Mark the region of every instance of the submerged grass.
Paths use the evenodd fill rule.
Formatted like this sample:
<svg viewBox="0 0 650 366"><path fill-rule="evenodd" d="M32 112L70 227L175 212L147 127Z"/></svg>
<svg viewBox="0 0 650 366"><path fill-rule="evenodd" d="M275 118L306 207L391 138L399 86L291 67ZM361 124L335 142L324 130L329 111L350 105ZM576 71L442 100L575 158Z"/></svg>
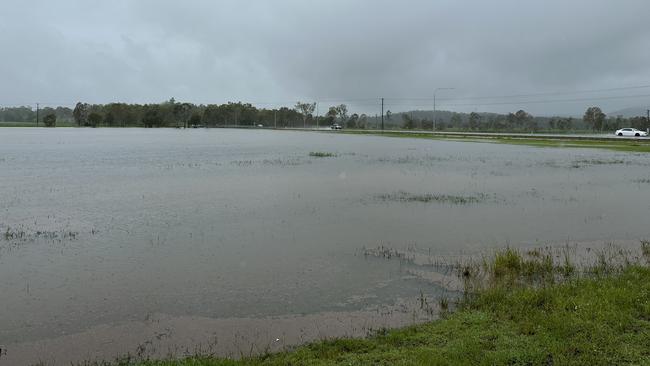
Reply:
<svg viewBox="0 0 650 366"><path fill-rule="evenodd" d="M491 257L458 266L458 274L466 280L465 295L454 312L444 312L441 320L396 330L385 330L365 339L333 339L312 343L284 352L234 360L202 356L162 361L125 359L109 365L130 366L173 366L342 365L592 365L650 364L650 269L623 251L607 248L596 254L594 262L581 268L571 263L567 256L560 259L543 250L531 250L525 253L508 248L497 252ZM641 249L644 256L650 253L650 242L644 241ZM448 309L448 300L441 299L441 308Z"/></svg>
<svg viewBox="0 0 650 366"><path fill-rule="evenodd" d="M317 157L321 158L330 157L335 157L336 155L336 154L328 152L320 152L316 151L318 152L310 152L309 155L311 157Z"/></svg>
<svg viewBox="0 0 650 366"><path fill-rule="evenodd" d="M428 193L422 194L416 194L403 191L398 191L398 192L387 194L379 194L374 196L375 200L382 201L415 202L430 203L428 202L447 203L457 205L464 205L480 203L490 200L495 200L494 196L483 193L479 193L467 195L459 195L437 194Z"/></svg>

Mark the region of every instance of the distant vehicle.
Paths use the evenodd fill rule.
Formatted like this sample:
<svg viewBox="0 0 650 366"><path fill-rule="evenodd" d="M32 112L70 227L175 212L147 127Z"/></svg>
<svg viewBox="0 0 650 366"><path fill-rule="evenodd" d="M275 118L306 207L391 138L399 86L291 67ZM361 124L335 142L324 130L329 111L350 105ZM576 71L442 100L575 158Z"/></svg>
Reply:
<svg viewBox="0 0 650 366"><path fill-rule="evenodd" d="M629 136L640 137L644 137L648 135L647 132L638 130L633 128L622 128L624 129L620 129L615 132L615 135L620 136Z"/></svg>
<svg viewBox="0 0 650 366"><path fill-rule="evenodd" d="M265 127L261 124L257 124L257 127L260 128Z"/></svg>
<svg viewBox="0 0 650 366"><path fill-rule="evenodd" d="M332 130L341 130L342 128L342 126L338 124L333 124L331 127Z"/></svg>

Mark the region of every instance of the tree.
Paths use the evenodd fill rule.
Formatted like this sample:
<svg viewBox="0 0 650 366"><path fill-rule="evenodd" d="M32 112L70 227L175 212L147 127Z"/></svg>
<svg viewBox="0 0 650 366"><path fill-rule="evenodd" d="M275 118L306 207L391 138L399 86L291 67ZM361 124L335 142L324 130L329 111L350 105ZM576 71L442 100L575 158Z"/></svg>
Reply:
<svg viewBox="0 0 650 366"><path fill-rule="evenodd" d="M188 121L190 118L193 105L189 103L173 103L173 114L176 125L178 128L179 122L187 129Z"/></svg>
<svg viewBox="0 0 650 366"><path fill-rule="evenodd" d="M147 105L145 111L145 112L142 118L143 123L146 128L157 127L163 126L164 118L160 110L160 105Z"/></svg>
<svg viewBox="0 0 650 366"><path fill-rule="evenodd" d="M414 119L407 113L402 113L402 119L403 123L402 124L402 128L407 129L413 129L416 127L416 123Z"/></svg>
<svg viewBox="0 0 650 366"><path fill-rule="evenodd" d="M326 114L326 119L330 125L334 123L338 114L338 112L337 107L331 106Z"/></svg>
<svg viewBox="0 0 650 366"><path fill-rule="evenodd" d="M46 114L43 118L44 125L47 127L55 127L56 125L56 118L57 120L56 114L52 113Z"/></svg>
<svg viewBox="0 0 650 366"><path fill-rule="evenodd" d="M472 129L476 129L480 126L481 118L482 118L481 115L475 112L471 112L469 118L469 128Z"/></svg>
<svg viewBox="0 0 650 366"><path fill-rule="evenodd" d="M458 113L453 113L451 117L451 121L450 121L452 129L453 128L461 128L463 123L461 115Z"/></svg>
<svg viewBox="0 0 650 366"><path fill-rule="evenodd" d="M114 125L115 121L115 117L113 113L112 112L108 112L105 116L104 118L104 122L107 126L111 127Z"/></svg>
<svg viewBox="0 0 650 366"><path fill-rule="evenodd" d="M202 121L204 125L209 126L215 126L219 124L225 124L226 118L227 118L225 109L223 106L211 104L206 107L203 113ZM192 123L195 125L199 125L198 123Z"/></svg>
<svg viewBox="0 0 650 366"><path fill-rule="evenodd" d="M96 127L102 122L103 118L101 114L94 112L92 113L90 113L87 118L88 122L92 127Z"/></svg>
<svg viewBox="0 0 650 366"><path fill-rule="evenodd" d="M336 111L339 118L341 124L345 124L347 122L348 116L348 110L346 105L344 104L340 104L340 105L336 107Z"/></svg>
<svg viewBox="0 0 650 366"><path fill-rule="evenodd" d="M88 112L88 104L84 103L78 102L75 107L73 111L73 117L78 126L86 125L87 124Z"/></svg>
<svg viewBox="0 0 650 366"><path fill-rule="evenodd" d="M302 115L303 123L303 127L306 127L306 121L308 117L312 115L315 110L316 106L316 103L303 103L299 101L295 105L294 109L299 113Z"/></svg>
<svg viewBox="0 0 650 366"><path fill-rule="evenodd" d="M571 117L567 117L569 118L560 118L557 122L557 128L559 128L561 130L569 130L573 128L573 118Z"/></svg>
<svg viewBox="0 0 650 366"><path fill-rule="evenodd" d="M589 107L586 111L583 117L583 120L586 124L591 126L593 130L602 130L604 122L606 116L599 107Z"/></svg>
<svg viewBox="0 0 650 366"><path fill-rule="evenodd" d="M368 118L366 114L361 114L358 119L357 124L357 128L363 129L367 128L368 120Z"/></svg>
<svg viewBox="0 0 650 366"><path fill-rule="evenodd" d="M527 129L531 129L536 130L536 123L534 123L533 116L523 110L519 110L514 113L509 113L507 117L507 128Z"/></svg>
<svg viewBox="0 0 650 366"><path fill-rule="evenodd" d="M647 129L649 125L646 117L636 116L638 117L633 117L629 119L629 126L640 130L645 130Z"/></svg>
<svg viewBox="0 0 650 366"><path fill-rule="evenodd" d="M359 115L355 113L354 114L353 113L347 121L346 124L347 129L348 128L357 128L358 126Z"/></svg>
<svg viewBox="0 0 650 366"><path fill-rule="evenodd" d="M201 116L199 113L195 112L191 115L191 116L188 123L188 127L197 126L201 124Z"/></svg>

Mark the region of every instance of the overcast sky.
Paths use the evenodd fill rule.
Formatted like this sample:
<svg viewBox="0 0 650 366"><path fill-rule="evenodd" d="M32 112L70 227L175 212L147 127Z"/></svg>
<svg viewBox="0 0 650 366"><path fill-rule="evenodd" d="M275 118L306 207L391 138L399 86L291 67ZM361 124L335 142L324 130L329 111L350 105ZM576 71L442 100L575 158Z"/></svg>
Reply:
<svg viewBox="0 0 650 366"><path fill-rule="evenodd" d="M650 0L562 0L424 1L333 0L201 1L119 0L106 1L68 0L49 1L3 0L0 7L0 105L41 103L73 105L77 100L95 103L115 102L157 102L170 99L200 103L221 103L229 101L249 101L262 106L291 105L298 100L319 100L323 106L345 101L362 112L375 113L379 96L387 98L388 110L429 109L434 88L454 87L437 93L439 108L469 111L508 111L523 108L536 114L581 114L588 105L601 105L605 111L650 104L650 88L643 88L514 98L464 99L469 97L583 91L650 85ZM533 100L592 99L567 102L529 103ZM634 96L636 97L598 100L592 98Z"/></svg>

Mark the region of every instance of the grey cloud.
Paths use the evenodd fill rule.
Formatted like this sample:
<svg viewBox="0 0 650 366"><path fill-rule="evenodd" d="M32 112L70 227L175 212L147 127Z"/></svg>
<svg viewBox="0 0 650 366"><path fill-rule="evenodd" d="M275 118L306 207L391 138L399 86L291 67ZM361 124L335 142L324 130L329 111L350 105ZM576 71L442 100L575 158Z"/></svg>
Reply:
<svg viewBox="0 0 650 366"><path fill-rule="evenodd" d="M358 109L374 109L352 99L387 97L430 97L435 87L456 87L441 98L441 104L468 104L443 99L490 95L609 88L650 83L650 30L643 15L650 13L650 2L638 0L616 2L601 0L551 1L381 1L359 0L304 1L292 0L268 1L79 1L6 1L0 14L0 47L8 57L0 57L0 104L45 101L73 103L78 99L93 102L127 101L134 102L160 101L169 98L203 103L236 100L259 102L288 102L298 99L346 99ZM510 110L522 107L539 114L580 113L589 102L576 103L456 106L456 110ZM647 103L641 98L596 102L608 110ZM393 102L393 109L425 108L430 102Z"/></svg>

